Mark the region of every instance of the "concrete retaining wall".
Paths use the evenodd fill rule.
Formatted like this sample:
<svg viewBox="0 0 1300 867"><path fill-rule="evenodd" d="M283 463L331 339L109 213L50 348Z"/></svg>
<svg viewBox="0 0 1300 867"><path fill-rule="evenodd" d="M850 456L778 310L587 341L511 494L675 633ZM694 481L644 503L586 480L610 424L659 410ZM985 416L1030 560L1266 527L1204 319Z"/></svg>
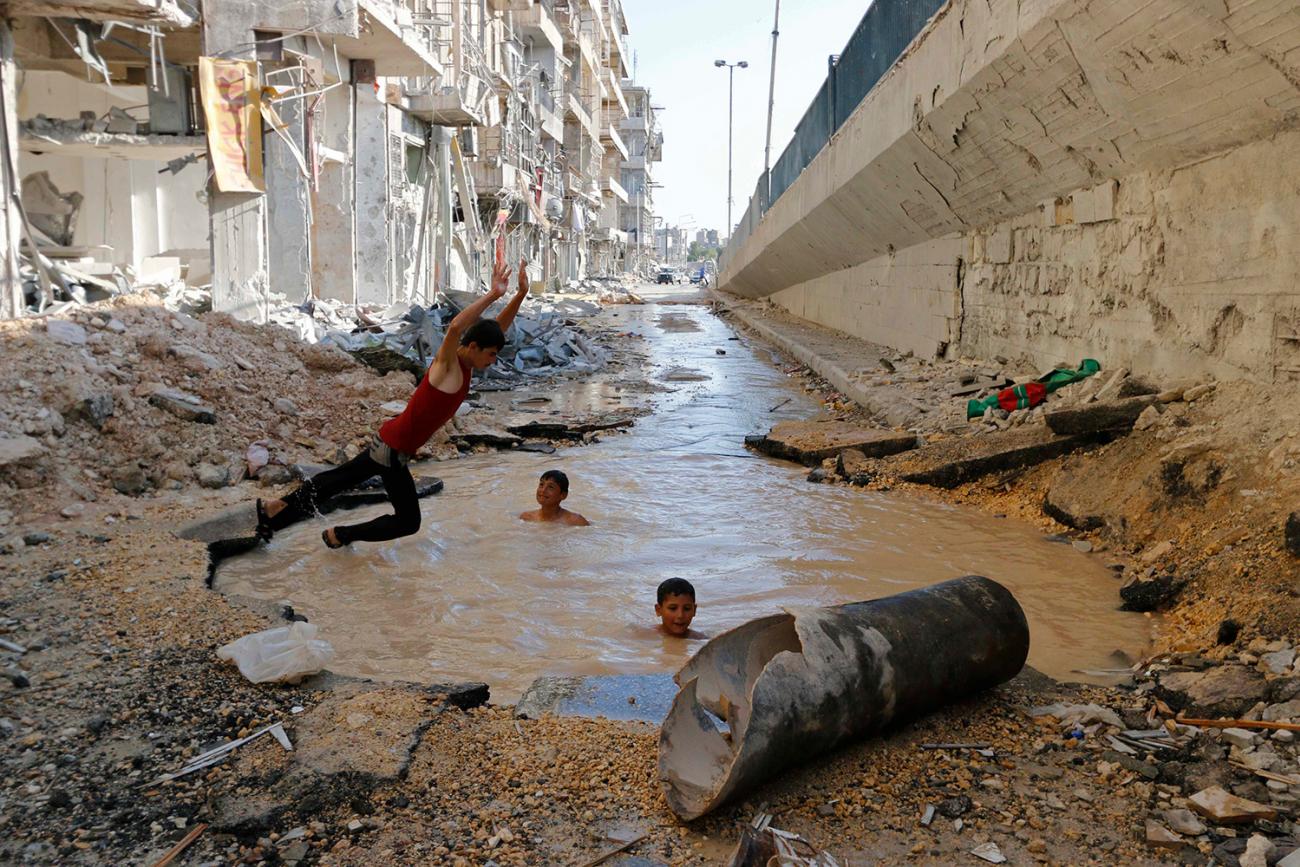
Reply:
<svg viewBox="0 0 1300 867"><path fill-rule="evenodd" d="M921 352L1022 355L1047 363L1090 355L1138 370L1287 379L1298 366L1296 253L1300 240L1300 34L1300 7L1288 0L951 0L740 247L728 253L720 288L749 297L769 296L798 315L877 342Z"/></svg>

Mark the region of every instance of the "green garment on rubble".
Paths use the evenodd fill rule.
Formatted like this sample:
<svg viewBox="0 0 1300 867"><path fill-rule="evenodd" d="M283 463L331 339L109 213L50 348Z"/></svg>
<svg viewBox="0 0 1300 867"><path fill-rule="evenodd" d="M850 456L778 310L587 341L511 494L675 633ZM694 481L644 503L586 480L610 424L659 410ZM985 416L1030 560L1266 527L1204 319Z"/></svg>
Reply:
<svg viewBox="0 0 1300 867"><path fill-rule="evenodd" d="M1058 368L1040 377L1035 381L1045 386L1046 394L1089 377L1101 371L1101 365L1094 359L1084 358L1077 369ZM999 407L1002 403L1001 399L1004 392L1014 392L1016 386L981 399L971 399L967 405L967 420L982 416L990 408ZM1025 408L1026 399L1024 395L1016 395L1016 408Z"/></svg>

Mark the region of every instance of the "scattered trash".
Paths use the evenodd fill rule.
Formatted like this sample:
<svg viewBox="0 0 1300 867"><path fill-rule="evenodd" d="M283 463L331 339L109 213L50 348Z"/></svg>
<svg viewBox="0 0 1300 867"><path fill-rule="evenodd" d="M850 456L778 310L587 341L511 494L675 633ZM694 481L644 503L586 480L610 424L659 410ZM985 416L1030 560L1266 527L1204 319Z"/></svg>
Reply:
<svg viewBox="0 0 1300 867"><path fill-rule="evenodd" d="M293 752L293 746L283 728L281 723L277 722L267 726L245 737L207 751L190 759L182 769L176 772L163 775L144 784L148 786L156 785L183 777L217 763L238 748L268 733L272 734L286 751Z"/></svg>
<svg viewBox="0 0 1300 867"><path fill-rule="evenodd" d="M208 827L207 823L200 823L192 829L153 865L153 867L165 867L171 863L201 836Z"/></svg>
<svg viewBox="0 0 1300 867"><path fill-rule="evenodd" d="M625 851L644 839L649 834L642 834L632 839L622 842L617 846L606 851L589 860L582 862L580 867L594 867Z"/></svg>
<svg viewBox="0 0 1300 867"><path fill-rule="evenodd" d="M1077 369L1060 368L1048 372L1034 381L1004 389L984 399L971 399L967 405L967 419L982 418L988 409L1001 409L1008 413L1016 410L1033 408L1044 402L1049 393L1092 376L1101 370L1100 364L1093 359L1083 359Z"/></svg>
<svg viewBox="0 0 1300 867"><path fill-rule="evenodd" d="M1005 863L1007 859L1002 853L997 845L991 841L980 845L971 850L971 854L987 862L996 864Z"/></svg>
<svg viewBox="0 0 1300 867"><path fill-rule="evenodd" d="M728 867L840 867L839 862L831 855L818 849L799 835L776 828L771 825L773 818L770 814L760 813L741 831L741 837L728 862Z"/></svg>
<svg viewBox="0 0 1300 867"><path fill-rule="evenodd" d="M268 683L272 682L297 683L304 677L318 673L325 668L334 656L334 650L327 640L317 639L318 627L310 623L296 622L289 626L277 627L245 636L218 649L217 655L220 659L234 662L245 677L255 683Z"/></svg>
<svg viewBox="0 0 1300 867"><path fill-rule="evenodd" d="M1123 729L1123 722L1115 712L1095 704L1056 704L1031 709L1029 713L1032 718L1052 717L1072 728L1079 725L1085 725L1095 722L1101 722Z"/></svg>

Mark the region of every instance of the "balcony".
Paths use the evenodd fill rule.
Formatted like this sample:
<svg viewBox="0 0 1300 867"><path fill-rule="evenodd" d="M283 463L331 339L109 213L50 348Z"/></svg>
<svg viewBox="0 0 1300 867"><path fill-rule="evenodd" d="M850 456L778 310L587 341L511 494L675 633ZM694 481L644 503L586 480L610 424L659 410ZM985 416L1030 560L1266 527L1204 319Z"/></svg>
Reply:
<svg viewBox="0 0 1300 867"><path fill-rule="evenodd" d="M622 119L619 123L619 127L622 131L629 132L644 132L649 129L647 119L644 115L634 115Z"/></svg>
<svg viewBox="0 0 1300 867"><path fill-rule="evenodd" d="M590 240L594 242L611 242L620 245L626 246L628 242L628 236L627 232L607 227L600 227L591 231Z"/></svg>
<svg viewBox="0 0 1300 867"><path fill-rule="evenodd" d="M487 120L483 99L469 100L464 91L456 87L434 88L430 93L413 93L408 91L406 95L406 109L415 116L430 123L445 126L487 126Z"/></svg>
<svg viewBox="0 0 1300 867"><path fill-rule="evenodd" d="M550 45L552 49L558 53L563 53L564 47L564 38L547 4L543 3L536 3L525 11L517 12L515 16L515 25L522 35L531 36L542 39Z"/></svg>
<svg viewBox="0 0 1300 867"><path fill-rule="evenodd" d="M624 160L620 164L620 169L644 172L648 170L648 165L644 155L637 155Z"/></svg>
<svg viewBox="0 0 1300 867"><path fill-rule="evenodd" d="M612 126L602 126L601 131L601 141L606 143L619 153L624 160L629 159L629 153L628 148L616 129Z"/></svg>
<svg viewBox="0 0 1300 867"><path fill-rule="evenodd" d="M350 33L341 33L332 37L340 53L348 57L374 60L377 75L394 77L403 76L442 76L443 68L436 52L436 46L428 28L414 23L413 13L407 5L396 0L358 0L356 26Z"/></svg>
<svg viewBox="0 0 1300 867"><path fill-rule="evenodd" d="M627 192L616 179L608 175L602 179L602 191L625 204L628 204L630 200Z"/></svg>
<svg viewBox="0 0 1300 867"><path fill-rule="evenodd" d="M627 117L630 113L628 105L620 83L619 77L611 71L607 69L602 77L602 81L605 87L604 102L606 113L617 116L615 123Z"/></svg>
<svg viewBox="0 0 1300 867"><path fill-rule="evenodd" d="M520 175L518 169L512 164L502 161L495 164L484 160L473 160L470 164L476 190L481 195L493 196L503 190L518 191Z"/></svg>
<svg viewBox="0 0 1300 867"><path fill-rule="evenodd" d="M565 103L566 115L576 120L587 133L594 139L600 137L600 131L585 107L586 99L580 94L571 92L566 95Z"/></svg>

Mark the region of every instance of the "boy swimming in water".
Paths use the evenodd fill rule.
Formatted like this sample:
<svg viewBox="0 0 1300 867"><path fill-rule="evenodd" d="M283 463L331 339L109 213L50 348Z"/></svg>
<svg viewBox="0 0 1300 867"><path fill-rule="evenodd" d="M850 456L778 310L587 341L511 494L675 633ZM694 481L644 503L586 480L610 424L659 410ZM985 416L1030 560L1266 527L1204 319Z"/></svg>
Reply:
<svg viewBox="0 0 1300 867"><path fill-rule="evenodd" d="M558 470L548 470L541 475L536 491L536 500L541 508L523 513L519 516L522 520L533 522L545 522L560 523L567 526L589 526L589 521L580 514L564 509L561 504L567 498L569 491L569 480L566 474Z"/></svg>
<svg viewBox="0 0 1300 867"><path fill-rule="evenodd" d="M269 541L274 532L317 512L317 504L379 475L395 512L360 524L332 527L322 532L322 539L328 548L339 548L356 541L377 542L414 534L420 527L421 518L414 480L406 464L434 433L452 418L468 394L472 371L490 367L505 344L505 336L529 290L525 261L520 263L517 292L496 320L479 318L493 302L505 295L509 280L509 269L498 260L489 291L455 316L448 326L437 355L401 414L381 425L373 445L347 463L314 476L282 499L257 502L258 536Z"/></svg>
<svg viewBox="0 0 1300 867"><path fill-rule="evenodd" d="M657 630L667 636L692 639L705 638L705 635L691 629L690 625L697 611L695 588L685 579L675 577L665 580L658 586L655 613L660 619Z"/></svg>

